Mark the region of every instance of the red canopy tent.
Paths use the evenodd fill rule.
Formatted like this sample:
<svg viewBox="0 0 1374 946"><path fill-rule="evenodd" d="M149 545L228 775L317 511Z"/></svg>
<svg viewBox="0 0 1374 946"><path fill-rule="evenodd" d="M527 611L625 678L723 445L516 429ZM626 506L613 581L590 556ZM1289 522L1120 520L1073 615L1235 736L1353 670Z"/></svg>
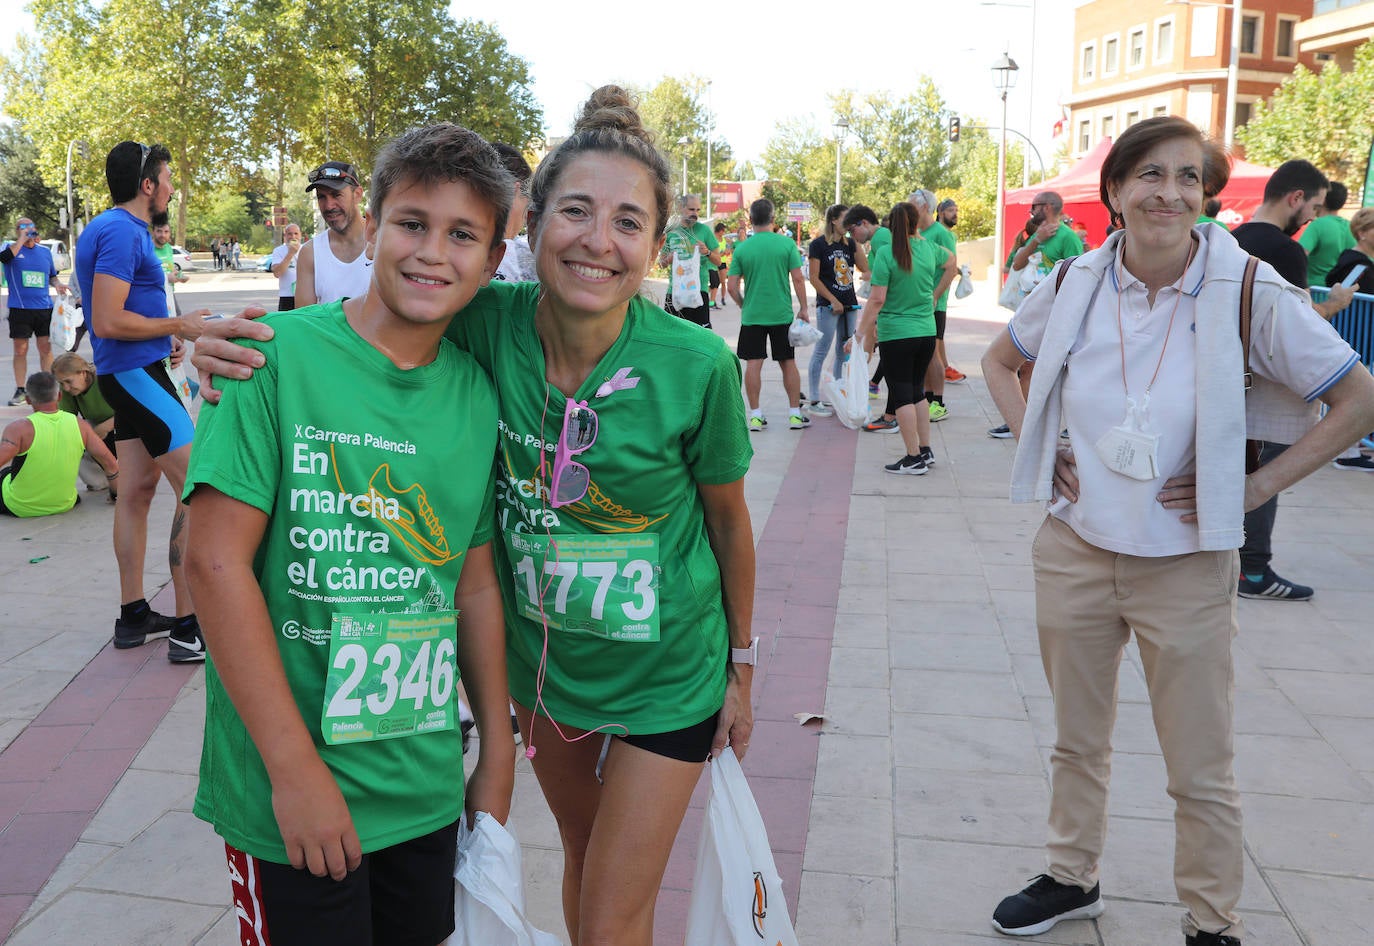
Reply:
<svg viewBox="0 0 1374 946"><path fill-rule="evenodd" d="M1105 239L1109 218L1100 196L1100 170L1113 141L1105 137L1089 153L1060 175L1033 187L1008 191L1005 195L1004 228L1004 246L998 259L1005 260L1019 231L1027 221L1033 196L1047 190L1058 192L1064 201L1064 214L1087 226L1090 243L1096 247ZM1229 182L1219 197L1224 207L1220 217L1231 228L1250 219L1262 200L1263 188L1273 170L1237 159L1233 161Z"/></svg>

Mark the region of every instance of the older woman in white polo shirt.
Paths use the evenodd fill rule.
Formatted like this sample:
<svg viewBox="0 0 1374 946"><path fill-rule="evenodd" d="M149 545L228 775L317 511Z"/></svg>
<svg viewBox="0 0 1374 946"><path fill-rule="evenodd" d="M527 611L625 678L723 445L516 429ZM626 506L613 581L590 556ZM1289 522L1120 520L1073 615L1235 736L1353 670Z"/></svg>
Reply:
<svg viewBox="0 0 1374 946"><path fill-rule="evenodd" d="M1138 123L1120 136L1101 169L1101 194L1119 230L1099 249L1069 261L1031 294L982 359L989 390L1019 442L1013 470L1012 501L1048 501L1048 515L1033 545L1040 647L1056 710L1046 873L996 907L992 924L1003 933L1032 936L1065 919L1102 913L1098 874L1107 823L1107 795L1119 662L1132 631L1136 634L1176 813L1175 885L1184 907L1183 930L1188 946L1237 946L1244 932L1236 911L1243 875L1241 816L1233 772L1231 639L1237 631L1235 603L1243 513L1323 465L1374 425L1374 382L1349 346L1312 310L1306 296L1261 262L1254 278L1250 359L1254 387L1247 393L1239 328L1240 298L1248 256L1222 227L1195 224L1205 192L1219 191L1230 174L1225 153L1183 118L1164 117ZM1252 439L1290 439L1294 446L1275 462L1246 475L1246 434ZM1024 400L1015 372L1028 359L1037 365ZM1317 422L1318 398L1330 410Z"/></svg>

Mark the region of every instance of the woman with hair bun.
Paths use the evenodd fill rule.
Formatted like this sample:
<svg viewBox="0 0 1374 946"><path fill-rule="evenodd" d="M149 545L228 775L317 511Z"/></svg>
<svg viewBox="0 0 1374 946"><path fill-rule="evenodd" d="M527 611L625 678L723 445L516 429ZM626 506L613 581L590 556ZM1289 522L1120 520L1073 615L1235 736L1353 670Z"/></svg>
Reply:
<svg viewBox="0 0 1374 946"><path fill-rule="evenodd" d="M491 283L452 323L447 335L491 373L501 403L495 490L500 530L496 561L505 612L510 689L533 768L558 825L564 848L563 907L573 945L652 946L655 901L671 848L705 760L728 747L743 758L752 729L754 546L742 482L752 456L741 398L739 363L718 335L665 313L639 293L663 243L671 196L670 173L624 89L607 85L591 94L571 136L541 162L529 185L528 231L539 283ZM199 347L202 368L241 377L247 351L213 339ZM233 319L215 324L219 335L263 337L263 327ZM684 406L681 391L700 395Z"/></svg>

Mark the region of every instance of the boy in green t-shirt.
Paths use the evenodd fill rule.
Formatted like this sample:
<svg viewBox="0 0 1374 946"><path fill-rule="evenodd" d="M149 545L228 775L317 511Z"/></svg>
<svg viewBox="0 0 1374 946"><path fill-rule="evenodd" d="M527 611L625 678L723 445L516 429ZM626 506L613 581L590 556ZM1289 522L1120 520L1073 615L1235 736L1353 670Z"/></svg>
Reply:
<svg viewBox="0 0 1374 946"><path fill-rule="evenodd" d="M1331 182L1322 205L1318 210L1317 215L1304 229L1298 241L1308 255L1308 286L1326 286L1326 277L1342 253L1355 246L1355 240L1350 230L1349 221L1339 215L1348 197L1348 188L1342 182Z"/></svg>
<svg viewBox="0 0 1374 946"><path fill-rule="evenodd" d="M193 535L187 564L208 646L205 735L195 812L224 837L243 943L438 944L454 930L452 882L458 822L465 808L507 819L513 785L503 621L490 541L495 528L492 470L498 428L495 390L475 362L442 337L446 328L500 264L513 181L480 136L453 124L411 131L385 146L376 159L366 237L374 261L368 293L356 298L269 317L275 338L253 343L263 366L248 380L223 382L221 403L202 412L185 490ZM478 719L482 751L465 797L456 689L460 676Z"/></svg>
<svg viewBox="0 0 1374 946"><path fill-rule="evenodd" d="M804 429L811 422L800 407L800 377L787 333L794 316L787 282L798 300L800 319L810 322L800 250L790 238L774 231L772 201L760 198L750 205L750 219L755 233L748 242L736 246L729 271L727 287L730 295L741 309L741 324L737 347L738 357L745 362L744 387L750 410L748 425L752 433L766 429L767 421L760 407L762 365L770 347L774 360L779 364L790 409L790 429ZM744 295L739 289L742 277L748 290Z"/></svg>

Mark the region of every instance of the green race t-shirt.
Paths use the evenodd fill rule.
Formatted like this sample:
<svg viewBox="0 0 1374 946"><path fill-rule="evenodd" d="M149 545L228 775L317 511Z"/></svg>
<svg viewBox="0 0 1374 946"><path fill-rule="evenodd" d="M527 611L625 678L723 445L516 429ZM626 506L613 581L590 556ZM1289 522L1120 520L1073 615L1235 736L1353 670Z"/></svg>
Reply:
<svg viewBox="0 0 1374 946"><path fill-rule="evenodd" d="M912 268L910 272L904 271L896 264L890 247L883 247L872 260L873 286L887 286L887 295L877 318L878 342L885 342L899 339L928 337L936 335L933 293L944 267L947 252L931 240L915 237L909 239L912 251Z"/></svg>
<svg viewBox="0 0 1374 946"><path fill-rule="evenodd" d="M1038 252L1042 255L1039 269L1042 274L1046 274L1052 270L1055 263L1062 259L1081 255L1085 252L1082 241L1068 224L1061 222L1054 235L1043 243L1038 243L1032 252Z"/></svg>
<svg viewBox="0 0 1374 946"><path fill-rule="evenodd" d="M412 736L328 745L321 715L331 713L331 741L339 738L335 699L325 700L326 680L367 665L331 658L331 627L336 615L412 614L418 618L449 610L467 550L492 540L494 509L491 459L496 449L496 396L488 378L472 359L445 341L432 364L403 371L354 332L337 302L264 318L276 332L272 342L240 342L263 352L268 361L247 381L216 380L224 399L202 410L187 477L187 501L205 484L268 514L267 527L254 561L289 684L304 721L344 796L365 853L429 833L455 821L463 811L462 739L457 727L425 732L429 717L419 716ZM271 787L263 762L216 673L213 652L206 666L206 721L195 813L240 851L283 864L287 857L271 805ZM392 669L400 699L391 705L420 711L424 694L447 693L431 703L456 707L456 670L440 673L438 646ZM348 695L357 684L344 683L338 692Z"/></svg>
<svg viewBox="0 0 1374 946"><path fill-rule="evenodd" d="M678 730L708 718L722 706L728 638L718 564L709 544L698 484L724 484L743 478L752 455L740 394L740 364L721 339L706 329L673 318L643 298L632 298L621 334L577 392L560 392L547 383L543 352L533 322L539 286L492 283L453 321L448 336L491 372L500 393L501 412L496 481L498 526L504 537L495 548L506 620L510 689L515 700L534 707L537 674L547 633L538 606L541 593L548 624L543 704L557 721L588 729L619 723L635 734ZM550 507L548 487L568 393L598 414L598 430L591 447L575 458L590 471L591 483L583 500L559 508Z"/></svg>
<svg viewBox="0 0 1374 946"><path fill-rule="evenodd" d="M1327 273L1334 267L1341 253L1355 246L1356 242L1350 230L1349 221L1339 215L1328 213L1309 222L1297 241L1308 253L1308 285L1324 286Z"/></svg>
<svg viewBox="0 0 1374 946"><path fill-rule="evenodd" d="M870 237L868 254L875 257L879 250L883 248L890 248L892 243L892 235L891 230L886 227L877 227Z"/></svg>
<svg viewBox="0 0 1374 946"><path fill-rule="evenodd" d="M64 390L60 397L58 406L60 410L77 415L85 419L92 427L96 427L113 417L114 412L100 392L97 384L92 383L85 392L79 395L69 394Z"/></svg>
<svg viewBox="0 0 1374 946"><path fill-rule="evenodd" d="M953 232L937 220L921 234L924 238L945 249L952 256L957 253L957 242ZM935 307L937 311L946 311L949 297L949 289L944 292Z"/></svg>
<svg viewBox="0 0 1374 946"><path fill-rule="evenodd" d="M794 317L790 272L801 268L803 263L799 249L789 237L774 231L757 232L746 242L736 246L728 275L743 277L744 283L744 300L741 312L741 324L769 326L790 324Z"/></svg>
<svg viewBox="0 0 1374 946"><path fill-rule="evenodd" d="M1204 215L1199 215L1196 222L1199 224L1208 223L1214 224L1229 232L1229 227L1218 219L1208 216Z"/></svg>
<svg viewBox="0 0 1374 946"><path fill-rule="evenodd" d="M710 227L699 221L690 228L682 227L669 230L665 235L665 248L679 256L689 260L697 241L703 243L709 250L700 255L700 284L704 293L709 285L709 271L714 267L709 258L709 253L719 249L719 243Z"/></svg>

